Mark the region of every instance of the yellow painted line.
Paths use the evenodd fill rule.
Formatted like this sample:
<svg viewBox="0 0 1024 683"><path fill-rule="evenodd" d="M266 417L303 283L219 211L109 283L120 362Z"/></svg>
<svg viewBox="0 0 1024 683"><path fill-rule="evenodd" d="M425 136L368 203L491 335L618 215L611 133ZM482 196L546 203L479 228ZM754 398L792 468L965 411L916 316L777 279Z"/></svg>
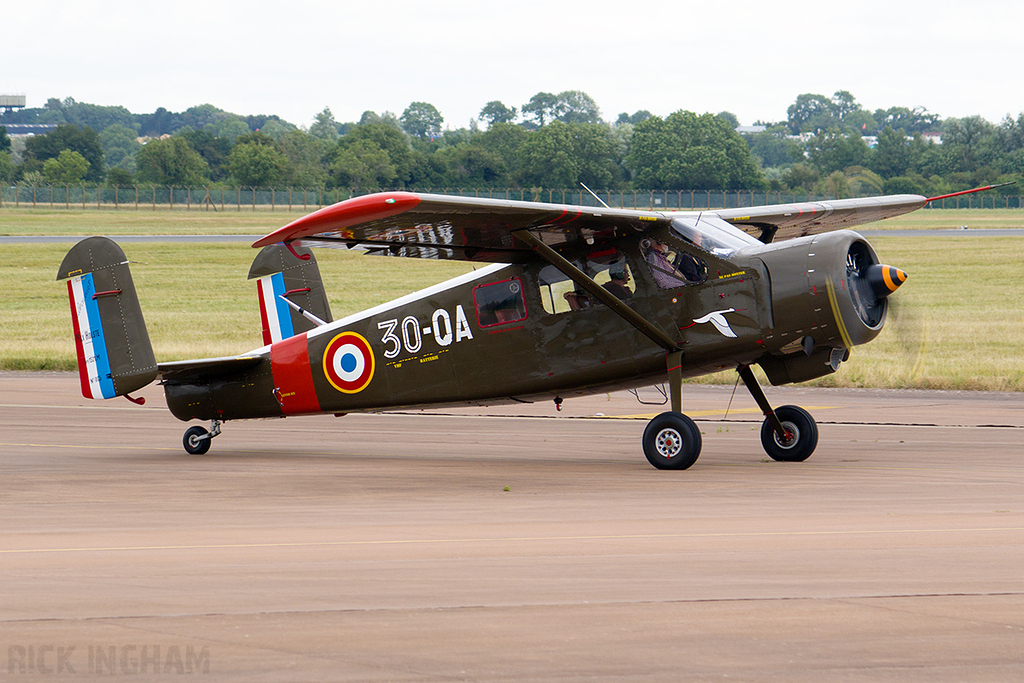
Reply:
<svg viewBox="0 0 1024 683"><path fill-rule="evenodd" d="M832 311L843 341L848 350L854 346L850 338L839 309L835 291L831 278L826 278L826 287L829 300Z"/></svg>
<svg viewBox="0 0 1024 683"><path fill-rule="evenodd" d="M500 537L436 539L420 539L300 542L233 544L210 544L52 548L24 549L1 549L0 555L43 553L122 552L181 550L334 547L425 545L456 544L586 541L729 538L822 537L921 534L1024 532L1024 527L988 527L981 528L898 529L880 530L876 529L846 530L699 533L665 534L582 535L572 536Z"/></svg>
<svg viewBox="0 0 1024 683"><path fill-rule="evenodd" d="M660 413L651 413L649 414L613 415L595 415L595 417L606 419L652 419ZM687 411L684 407L684 412L687 416L694 417L703 417L719 415L723 415L727 412L725 409L715 410ZM729 415L736 414L753 414L762 415L760 408L754 408L744 408L727 410ZM804 408L805 410L812 411L824 410L838 408L835 406L812 406Z"/></svg>

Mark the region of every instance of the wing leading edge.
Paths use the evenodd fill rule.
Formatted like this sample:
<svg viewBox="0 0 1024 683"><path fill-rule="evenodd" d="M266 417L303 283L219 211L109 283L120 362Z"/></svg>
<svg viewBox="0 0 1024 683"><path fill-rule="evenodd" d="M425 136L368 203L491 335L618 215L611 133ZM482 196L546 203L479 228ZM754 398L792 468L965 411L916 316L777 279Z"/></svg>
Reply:
<svg viewBox="0 0 1024 683"><path fill-rule="evenodd" d="M468 197L388 192L349 199L305 216L255 242L254 248L276 243L299 243L304 246L357 247L376 254L425 258L517 263L535 260L537 256L529 246L512 235L519 230L532 230L544 243L556 248L575 243L593 244L645 231L658 224L668 224L673 219L662 213Z"/></svg>
<svg viewBox="0 0 1024 683"><path fill-rule="evenodd" d="M922 208L930 199L917 195L893 195L886 196L788 204L712 211L721 218L765 242L776 241L852 227L912 212Z"/></svg>

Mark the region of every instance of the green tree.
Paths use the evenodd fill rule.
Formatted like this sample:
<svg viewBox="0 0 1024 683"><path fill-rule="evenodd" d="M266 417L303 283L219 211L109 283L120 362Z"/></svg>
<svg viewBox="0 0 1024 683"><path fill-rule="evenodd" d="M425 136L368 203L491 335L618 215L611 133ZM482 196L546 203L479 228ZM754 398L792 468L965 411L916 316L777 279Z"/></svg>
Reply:
<svg viewBox="0 0 1024 683"><path fill-rule="evenodd" d="M140 181L163 185L196 186L206 184L209 173L209 166L200 154L194 150L183 137L176 136L164 139L152 140L143 146L136 155L137 175Z"/></svg>
<svg viewBox="0 0 1024 683"><path fill-rule="evenodd" d="M361 139L352 142L338 149L335 154L331 169L336 184L341 187L349 187L359 189L374 189L393 186L398 178L398 170L386 151L371 139Z"/></svg>
<svg viewBox="0 0 1024 683"><path fill-rule="evenodd" d="M635 125L653 116L651 112L647 110L639 110L630 116L627 112L620 113L616 122L616 124L622 124L627 123Z"/></svg>
<svg viewBox="0 0 1024 683"><path fill-rule="evenodd" d="M259 132L262 132L276 141L279 141L290 132L298 130L294 125L273 119L268 121L259 128Z"/></svg>
<svg viewBox="0 0 1024 683"><path fill-rule="evenodd" d="M160 106L154 113L140 115L136 117L142 135L153 137L157 137L167 134L172 134L182 128L185 124L184 118L182 114L170 112L166 109Z"/></svg>
<svg viewBox="0 0 1024 683"><path fill-rule="evenodd" d="M329 107L325 107L321 112L315 115L313 124L309 127L309 134L315 138L332 142L338 139L338 125Z"/></svg>
<svg viewBox="0 0 1024 683"><path fill-rule="evenodd" d="M7 133L6 127L0 125L0 152L8 152L11 148L11 141Z"/></svg>
<svg viewBox="0 0 1024 683"><path fill-rule="evenodd" d="M606 188L615 185L621 172L615 164L614 143L609 127L602 124L566 124L560 121L556 121L528 135L518 149L518 171L520 180L526 185L559 188L575 188L581 181L592 187Z"/></svg>
<svg viewBox="0 0 1024 683"><path fill-rule="evenodd" d="M565 91L557 95L551 112L554 118L565 123L580 123L597 124L601 122L600 111L595 101L583 91L575 90L571 91Z"/></svg>
<svg viewBox="0 0 1024 683"><path fill-rule="evenodd" d="M188 108L182 115L183 124L198 130L204 129L207 125L215 123L223 118L232 116L229 113L211 104L207 103Z"/></svg>
<svg viewBox="0 0 1024 683"><path fill-rule="evenodd" d="M89 182L102 182L104 170L103 153L99 135L91 128L80 128L74 125L61 125L47 134L28 138L26 142L26 161L33 160L42 163L49 159L56 159L65 149L77 152L88 161L89 167L85 180Z"/></svg>
<svg viewBox="0 0 1024 683"><path fill-rule="evenodd" d="M870 150L859 134L848 135L838 128L832 128L816 135L808 141L806 150L811 164L825 176L836 171L842 171L851 166L869 166L868 161Z"/></svg>
<svg viewBox="0 0 1024 683"><path fill-rule="evenodd" d="M911 144L903 130L896 130L887 126L879 135L872 157L871 168L883 178L891 178L904 175L911 169L913 162Z"/></svg>
<svg viewBox="0 0 1024 683"><path fill-rule="evenodd" d="M527 186L570 188L576 185L579 174L570 127L562 122L554 122L530 134L519 149L518 162L519 179Z"/></svg>
<svg viewBox="0 0 1024 683"><path fill-rule="evenodd" d="M224 138L230 141L235 141L238 137L246 134L250 132L249 126L239 118L235 117L227 117L208 124L202 130L209 132L215 137Z"/></svg>
<svg viewBox="0 0 1024 683"><path fill-rule="evenodd" d="M490 101L480 111L479 118L492 126L499 123L512 123L517 116L517 111L515 107L508 107L499 101Z"/></svg>
<svg viewBox="0 0 1024 683"><path fill-rule="evenodd" d="M227 178L230 173L227 167L227 159L233 146L231 140L214 136L211 132L204 130L195 130L187 126L178 130L175 136L185 139L194 150L201 156L208 166L208 177L215 181L221 181Z"/></svg>
<svg viewBox="0 0 1024 683"><path fill-rule="evenodd" d="M663 119L655 116L635 126L627 164L633 170L635 186L645 189L759 189L765 186L764 176L758 169L747 144L726 121L712 114L699 115L686 111L678 111Z"/></svg>
<svg viewBox="0 0 1024 683"><path fill-rule="evenodd" d="M782 167L794 163L803 158L803 150L799 143L786 137L787 128L783 125L779 125L768 128L764 132L742 135L752 153L760 162L762 167Z"/></svg>
<svg viewBox="0 0 1024 683"><path fill-rule="evenodd" d="M995 148L998 143L993 125L980 116L969 116L971 117L947 119L943 125L942 138L943 146L956 160L957 166L955 170L960 172L975 173L981 166L992 162L995 155Z"/></svg>
<svg viewBox="0 0 1024 683"><path fill-rule="evenodd" d="M11 154L5 151L0 151L0 182L5 183L10 183L14 181L17 172L17 168L14 163Z"/></svg>
<svg viewBox="0 0 1024 683"><path fill-rule="evenodd" d="M277 185L290 173L290 165L287 157L270 144L249 140L235 145L228 157L228 167L231 174L241 186L268 187Z"/></svg>
<svg viewBox="0 0 1024 683"><path fill-rule="evenodd" d="M800 162L793 165L783 172L783 182L789 190L795 191L810 192L817 183L821 177L817 170L809 164Z"/></svg>
<svg viewBox="0 0 1024 683"><path fill-rule="evenodd" d="M408 136L401 130L393 117L385 115L372 122L353 126L346 135L342 136L328 157L334 180L338 185L364 188L404 186L410 179L413 162L413 155Z"/></svg>
<svg viewBox="0 0 1024 683"><path fill-rule="evenodd" d="M727 123L734 129L740 126L737 116L731 112L727 111L722 111L717 114L718 117L722 119Z"/></svg>
<svg viewBox="0 0 1024 683"><path fill-rule="evenodd" d="M839 126L841 122L835 117L833 101L823 95L811 93L799 94L794 104L787 109L787 122L791 133L795 135L804 132L813 132Z"/></svg>
<svg viewBox="0 0 1024 683"><path fill-rule="evenodd" d="M131 172L135 170L134 158L141 146L137 139L137 135L134 129L120 124L114 124L104 129L100 135L100 139L103 150L106 165L111 168L121 168Z"/></svg>
<svg viewBox="0 0 1024 683"><path fill-rule="evenodd" d="M284 134L277 143L281 151L288 159L291 169L291 174L288 180L290 184L300 187L324 187L328 177L328 171L325 162L325 157L330 143L297 129L293 129Z"/></svg>
<svg viewBox="0 0 1024 683"><path fill-rule="evenodd" d="M520 126L509 123L495 123L489 127L487 131L481 134L476 143L483 149L500 157L509 175L508 182L512 182L511 177L515 169L519 149L528 137L530 133Z"/></svg>
<svg viewBox="0 0 1024 683"><path fill-rule="evenodd" d="M894 130L904 129L908 134L932 132L940 130L941 120L939 116L928 112L924 107L918 107L911 109L904 107L895 106L884 110L880 109L875 110L873 117L877 124L878 131L888 126Z"/></svg>
<svg viewBox="0 0 1024 683"><path fill-rule="evenodd" d="M107 184L111 187L131 187L135 185L135 180L133 174L124 168L111 168L107 174Z"/></svg>
<svg viewBox="0 0 1024 683"><path fill-rule="evenodd" d="M84 179L89 169L89 163L81 154L72 150L66 149L61 151L57 158L52 158L45 161L43 167L43 176L47 183L61 185L78 184Z"/></svg>
<svg viewBox="0 0 1024 683"><path fill-rule="evenodd" d="M443 117L434 105L424 102L412 102L404 111L400 119L402 129L411 136L420 138L440 136Z"/></svg>
<svg viewBox="0 0 1024 683"><path fill-rule="evenodd" d="M532 119L535 127L542 127L548 122L554 118L554 112L557 102L557 97L553 94L545 92L538 92L525 104L520 109L524 117Z"/></svg>

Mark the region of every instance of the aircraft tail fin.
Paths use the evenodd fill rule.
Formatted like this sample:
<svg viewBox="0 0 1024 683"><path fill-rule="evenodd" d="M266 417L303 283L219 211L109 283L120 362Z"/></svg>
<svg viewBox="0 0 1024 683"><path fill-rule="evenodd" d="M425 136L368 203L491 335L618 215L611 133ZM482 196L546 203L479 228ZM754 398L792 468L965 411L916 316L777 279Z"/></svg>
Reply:
<svg viewBox="0 0 1024 683"><path fill-rule="evenodd" d="M83 396L96 399L126 395L151 383L157 377L157 366L126 256L118 244L105 237L91 237L77 243L65 256L56 279L67 279L79 371Z"/></svg>
<svg viewBox="0 0 1024 683"><path fill-rule="evenodd" d="M330 306L325 293L318 265L311 251L301 247L288 247L281 245L272 245L263 248L257 255L250 269L248 279L257 279L257 287L263 330L263 341L268 345L307 331L319 325L332 321Z"/></svg>

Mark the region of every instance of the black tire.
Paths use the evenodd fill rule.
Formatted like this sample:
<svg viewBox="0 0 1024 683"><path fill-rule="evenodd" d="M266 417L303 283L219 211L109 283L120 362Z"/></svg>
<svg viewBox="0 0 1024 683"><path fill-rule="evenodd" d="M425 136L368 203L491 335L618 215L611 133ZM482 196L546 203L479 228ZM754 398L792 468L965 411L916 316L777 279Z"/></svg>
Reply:
<svg viewBox="0 0 1024 683"><path fill-rule="evenodd" d="M209 432L205 428L198 426L194 426L185 431L183 438L183 446L188 453L194 455L202 455L208 452L211 446L212 440L209 436Z"/></svg>
<svg viewBox="0 0 1024 683"><path fill-rule="evenodd" d="M814 452L818 441L818 431L816 423L810 414L799 406L785 405L775 410L776 415L793 438L787 442L778 437L767 419L763 423L761 431L761 439L763 447L769 457L776 461L789 462L803 462Z"/></svg>
<svg viewBox="0 0 1024 683"><path fill-rule="evenodd" d="M645 456L654 468L666 470L685 470L694 464L700 455L702 444L701 432L691 418L678 412L665 412L653 418L645 429L642 442Z"/></svg>

